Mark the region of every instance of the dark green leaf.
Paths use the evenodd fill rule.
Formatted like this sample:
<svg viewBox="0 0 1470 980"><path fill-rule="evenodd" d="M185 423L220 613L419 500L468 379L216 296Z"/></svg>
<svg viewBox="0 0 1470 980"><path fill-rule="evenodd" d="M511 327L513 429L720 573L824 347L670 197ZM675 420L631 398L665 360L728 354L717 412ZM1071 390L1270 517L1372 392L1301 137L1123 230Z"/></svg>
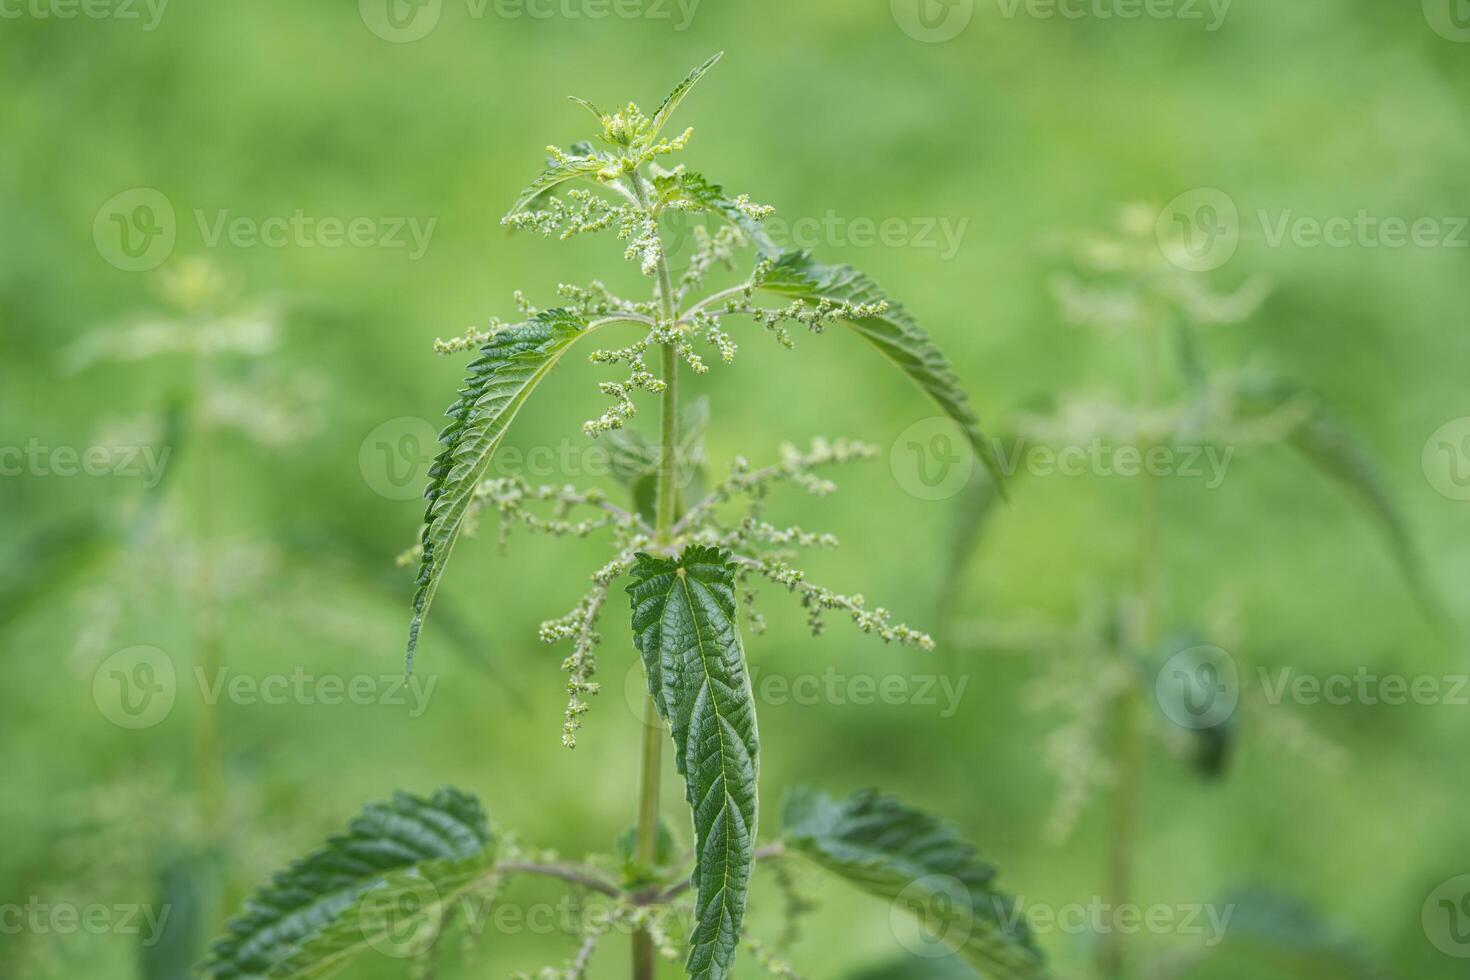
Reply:
<svg viewBox="0 0 1470 980"><path fill-rule="evenodd" d="M423 550L408 647L407 669L411 671L420 632L476 489L514 418L538 383L554 368L571 344L584 334L586 322L568 311L557 309L542 312L524 324L501 331L481 348L479 357L471 363L459 398L446 414L453 420L439 438L444 447L436 458L430 472L426 496L429 501L422 538Z"/></svg>
<svg viewBox="0 0 1470 980"><path fill-rule="evenodd" d="M974 849L945 824L890 797L866 790L840 801L818 792L802 789L789 794L782 808L783 835L788 847L863 890L900 905L917 915L930 931L961 954L989 980L1031 980L1045 976L1044 961L1010 897L993 889L994 870L977 859Z"/></svg>
<svg viewBox="0 0 1470 980"><path fill-rule="evenodd" d="M812 301L823 299L861 304L888 301L889 309L880 316L847 322L918 385L949 417L961 426L998 488L1005 484L994 448L979 427L979 421L948 359L903 306L889 299L875 282L850 266L829 266L816 262L809 251L788 251L783 253L763 283L763 288L785 296Z"/></svg>
<svg viewBox="0 0 1470 980"><path fill-rule="evenodd" d="M429 800L401 793L390 802L369 805L350 824L347 832L278 875L246 904L244 912L228 922L227 935L214 943L210 960L200 969L207 976L224 980L235 978L316 978L330 975L364 950L373 947L397 956L411 954L403 945L437 932L450 904L486 878L493 861L493 843L483 809L475 798L453 789L442 789Z"/></svg>
<svg viewBox="0 0 1470 980"><path fill-rule="evenodd" d="M641 652L653 700L672 731L678 770L685 778L696 838L696 862L693 879L696 895L695 921L687 970L695 980L718 980L729 975L739 940L753 862L757 827L758 739L754 706L737 619L733 565L727 552L693 545L677 561L639 554L630 588L635 644Z"/></svg>

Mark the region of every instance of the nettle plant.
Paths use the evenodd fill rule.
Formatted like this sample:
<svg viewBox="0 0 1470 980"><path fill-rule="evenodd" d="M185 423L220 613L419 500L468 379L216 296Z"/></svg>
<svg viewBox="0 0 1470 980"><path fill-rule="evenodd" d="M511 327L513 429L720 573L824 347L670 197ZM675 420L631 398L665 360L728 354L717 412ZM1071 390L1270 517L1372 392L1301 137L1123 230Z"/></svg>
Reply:
<svg viewBox="0 0 1470 980"><path fill-rule="evenodd" d="M584 928L569 964L540 971L539 978L583 977L601 936L616 928L631 932L634 980L653 978L658 958L684 959L687 976L709 980L733 975L750 881L759 861L782 879L799 858L905 908L993 980L1042 977L1044 960L976 852L945 824L892 798L868 790L840 800L810 789L792 791L782 807L780 832L757 847L760 743L741 630L740 606L761 626L750 606L756 582L771 582L798 596L816 633L833 611L882 640L929 649L929 635L892 621L888 611L814 584L791 562L799 548L833 546L832 537L767 522L763 505L772 486L788 483L820 496L834 489L822 470L874 457L875 449L857 442L820 440L803 450L784 446L774 464L756 467L737 457L726 476L698 495L702 410L681 421L680 370L708 371L699 342L728 364L736 354L733 322L752 319L789 348L793 326L817 333L839 323L871 343L959 424L984 459L991 453L949 362L908 313L861 273L776 247L760 226L771 209L725 191L695 171L660 164L689 143L691 131L665 136L670 117L719 55L689 74L651 117L632 104L611 113L579 99L598 121L601 143L551 149L548 168L519 198L503 223L565 238L612 229L653 288L650 300L625 300L601 284L559 287L563 305L542 311L516 294L523 318L438 344L445 353L478 348L431 469L423 541L408 557L420 567L408 651L409 666L453 548L491 510L509 527L580 536L609 532L613 551L571 612L542 626L543 641L570 644L564 740L571 747L594 694L602 617L615 588L627 580L632 639L646 673L650 724L644 725L636 825L620 840L618 856L571 864L492 832L478 800L454 788L369 806L340 837L276 877L230 925L205 968L213 977L319 977L368 948L432 960L437 939L450 924L468 924L510 877L549 876L610 902L609 912ZM590 360L627 372L600 387L615 403L582 430L618 441L619 472L632 492L626 507L597 490L534 486L519 477L488 478L490 465L513 420L537 387L579 341L634 327L632 343L594 350ZM659 776L666 737L687 787L693 854L680 854L660 816ZM676 282L660 231L660 218L675 211L719 218L717 231L695 228L695 253ZM635 413L638 393L657 397L662 420L657 442L620 431ZM695 297L717 266L735 270L745 249L755 251L750 273L739 284ZM749 941L753 962L777 976L796 976L771 950Z"/></svg>
<svg viewBox="0 0 1470 980"><path fill-rule="evenodd" d="M1029 704L1064 719L1043 744L1042 761L1057 777L1056 800L1043 834L1058 845L1070 836L1093 797L1106 793L1112 797L1103 895L1114 909L1137 901L1137 856L1150 824L1142 788L1151 746L1170 753L1204 779L1223 780L1243 735L1332 771L1347 767L1348 753L1251 685L1235 603L1229 596L1185 615L1171 605L1165 482L1203 478L1180 467L1137 467L1131 560L1138 577L1095 588L1074 623L988 621L961 628L970 643L990 650L1041 653L1046 659ZM1093 445L1132 450L1138 460L1230 459L1287 450L1341 486L1378 525L1389 552L1430 620L1440 622L1439 602L1424 575L1411 533L1375 463L1319 395L1262 364L1233 365L1211 354L1219 333L1252 317L1270 294L1265 281L1256 276L1232 291L1221 291L1166 250L1155 231L1159 212L1142 203L1125 208L1117 228L1069 240L1070 268L1052 281L1063 320L1105 334L1110 351L1121 356L1124 374L1106 389L1048 394L1001 424L997 453L1004 472L1025 472L1021 461L1038 446L1054 455ZM1183 978L1213 959L1236 955L1295 960L1305 969L1330 967L1338 977L1375 975L1309 910L1260 886L1249 885L1215 906L1237 914L1224 944L1203 946L1183 941L1159 956L1111 927L1095 940L1093 977L1104 980L1136 977ZM961 506L947 587L957 594L999 499L997 485L978 481ZM959 598L952 593L944 605L957 610Z"/></svg>

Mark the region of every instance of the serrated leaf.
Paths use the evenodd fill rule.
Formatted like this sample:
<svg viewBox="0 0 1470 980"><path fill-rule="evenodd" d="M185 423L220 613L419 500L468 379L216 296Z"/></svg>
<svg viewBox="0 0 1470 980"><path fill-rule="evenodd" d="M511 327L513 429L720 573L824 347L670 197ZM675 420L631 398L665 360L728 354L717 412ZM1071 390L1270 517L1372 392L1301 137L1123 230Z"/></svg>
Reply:
<svg viewBox="0 0 1470 980"><path fill-rule="evenodd" d="M449 787L426 799L399 792L391 802L368 805L350 824L346 833L330 839L325 847L292 865L246 903L245 911L227 923L227 935L214 943L211 959L200 968L204 975L222 980L241 978L320 978L335 972L366 949L374 948L394 956L414 953L403 946L405 925L420 940L426 926L439 929L447 906L485 878L493 863L493 842L484 812L476 798Z"/></svg>
<svg viewBox="0 0 1470 980"><path fill-rule="evenodd" d="M903 306L888 298L876 282L849 266L830 266L817 262L808 251L784 251L764 281L762 288L789 297L812 301L823 299L861 304L887 301L890 307L884 314L866 319L846 321L921 388L950 418L960 425L998 488L1004 488L1004 479L993 446L981 430L977 418L949 360Z"/></svg>
<svg viewBox="0 0 1470 980"><path fill-rule="evenodd" d="M1350 490L1384 532L1395 559L1411 589L1432 618L1440 621L1442 613L1437 597L1427 583L1418 551L1407 525L1372 458L1354 440L1350 433L1332 417L1321 398L1308 390L1278 378L1246 380L1235 392L1237 411L1246 418L1272 414L1291 404L1303 412L1300 420L1286 436L1286 442L1305 459Z"/></svg>
<svg viewBox="0 0 1470 980"><path fill-rule="evenodd" d="M717 980L729 976L739 940L754 856L757 827L758 739L754 704L738 625L734 587L735 569L726 551L691 545L677 561L638 554L630 587L635 643L642 656L650 690L660 715L668 722L675 746L675 762L686 783L696 839L696 863L692 880L697 894L687 971L694 980Z"/></svg>
<svg viewBox="0 0 1470 980"><path fill-rule="evenodd" d="M810 789L790 792L782 807L782 831L787 847L870 894L897 903L917 915L927 928L972 964L989 980L1033 980L1046 976L1044 960L1010 898L993 888L994 869L978 861L974 849L942 822L891 797L865 790L841 801Z"/></svg>
<svg viewBox="0 0 1470 980"><path fill-rule="evenodd" d="M480 356L471 363L459 398L446 413L453 420L439 437L444 447L431 466L425 497L429 500L422 539L423 549L407 652L407 669L411 672L420 632L476 489L514 418L537 385L548 375L571 345L585 333L586 321L567 310L546 310L524 324L501 331L480 349Z"/></svg>
<svg viewBox="0 0 1470 980"><path fill-rule="evenodd" d="M679 105L709 69L713 67L723 56L723 52L718 52L684 78L663 102L653 117L651 126L645 142L652 143L677 109Z"/></svg>
<svg viewBox="0 0 1470 980"><path fill-rule="evenodd" d="M713 183L700 173L687 171L677 171L655 176L654 181L655 188L661 196L691 201L708 213L713 214L740 229L755 246L761 255L774 258L779 256L782 250L765 231L761 223L748 215L737 206L734 199L727 196L722 186Z"/></svg>
<svg viewBox="0 0 1470 980"><path fill-rule="evenodd" d="M556 162L523 189L508 215L515 215L525 210L537 200L565 183L582 178L591 178L609 166L610 161L596 155L570 157L566 160Z"/></svg>

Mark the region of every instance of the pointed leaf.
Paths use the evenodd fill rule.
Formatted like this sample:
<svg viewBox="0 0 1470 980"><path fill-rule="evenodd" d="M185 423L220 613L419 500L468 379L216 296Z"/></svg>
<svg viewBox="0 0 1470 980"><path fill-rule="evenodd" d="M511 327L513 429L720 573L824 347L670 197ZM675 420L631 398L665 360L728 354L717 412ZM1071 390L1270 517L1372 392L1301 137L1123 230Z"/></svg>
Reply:
<svg viewBox="0 0 1470 980"><path fill-rule="evenodd" d="M501 331L481 348L479 357L471 363L459 398L446 414L454 419L439 437L444 447L431 466L426 496L429 501L422 538L423 550L408 646L407 669L411 671L420 632L476 489L514 418L538 383L550 373L570 346L585 333L586 322L569 311L557 309L542 312L524 324Z"/></svg>
<svg viewBox="0 0 1470 980"><path fill-rule="evenodd" d="M374 948L392 955L412 955L401 943L436 933L450 904L486 878L493 863L493 843L483 809L475 798L449 787L425 799L400 792L391 802L368 805L349 825L347 833L330 839L326 846L276 875L227 926L227 935L213 943L211 959L200 968L203 975L221 980L240 978L315 978L330 975L366 949Z"/></svg>
<svg viewBox="0 0 1470 980"><path fill-rule="evenodd" d="M685 79L681 81L664 101L653 117L651 126L645 142L650 143L657 138L659 132L667 123L683 100L708 70L714 66L724 54L720 51L691 72Z"/></svg>
<svg viewBox="0 0 1470 980"><path fill-rule="evenodd" d="M509 214L514 215L527 209L538 199L565 183L581 178L593 178L609 165L609 161L597 155L572 156L566 160L553 163L520 193Z"/></svg>
<svg viewBox="0 0 1470 980"><path fill-rule="evenodd" d="M830 266L817 262L808 251L788 251L783 253L764 281L763 289L794 298L813 301L824 299L862 304L889 301L888 311L880 316L847 322L918 385L949 417L961 426L998 488L1005 484L993 447L981 430L975 414L949 360L903 306L889 299L875 282L850 266Z"/></svg>
<svg viewBox="0 0 1470 980"><path fill-rule="evenodd" d="M890 797L867 790L841 801L810 789L791 792L783 804L783 835L789 848L870 894L898 903L923 918L929 930L955 949L989 980L1033 980L1046 976L1043 959L1010 897L993 889L994 869L977 860L974 849L945 824Z"/></svg>
<svg viewBox="0 0 1470 980"><path fill-rule="evenodd" d="M696 864L692 881L696 890L695 920L687 969L694 980L717 980L729 976L739 939L754 856L757 815L758 740L754 704L738 627L734 585L735 569L726 551L691 545L677 561L639 554L630 587L635 643L643 658L650 690L661 716L668 722L675 745L677 769L685 778L696 838Z"/></svg>
<svg viewBox="0 0 1470 980"><path fill-rule="evenodd" d="M1286 442L1304 458L1350 491L1380 526L1408 584L1431 618L1439 620L1443 614L1437 597L1426 580L1418 550L1404 518L1372 458L1355 441L1349 432L1332 417L1320 396L1280 378L1248 379L1235 390L1237 413L1246 419L1276 413L1293 403L1305 409L1300 420L1286 437Z"/></svg>

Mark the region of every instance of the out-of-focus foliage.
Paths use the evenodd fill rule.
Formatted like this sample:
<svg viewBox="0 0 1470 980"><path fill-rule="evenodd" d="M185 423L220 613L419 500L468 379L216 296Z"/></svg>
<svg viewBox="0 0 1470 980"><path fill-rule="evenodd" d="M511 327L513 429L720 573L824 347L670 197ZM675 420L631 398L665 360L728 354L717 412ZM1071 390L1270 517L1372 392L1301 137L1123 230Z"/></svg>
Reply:
<svg viewBox="0 0 1470 980"><path fill-rule="evenodd" d="M8 678L0 694L0 905L170 905L180 861L199 869L209 936L272 870L320 843L366 800L463 785L535 847L604 852L631 820L643 681L630 643L601 647L602 701L568 754L557 736L567 697L560 652L537 644L537 626L583 593L564 571L599 567L602 546L573 538L500 557L492 534L462 546L424 639L417 699L401 682L403 614L414 580L392 560L418 532L433 437L462 366L433 355L432 344L506 309L516 288L541 293L606 274L604 244L513 236L497 222L542 161L534 149L587 123L568 91L603 104L627 92L656 92L713 49L727 55L680 110L706 172L775 206L791 246L859 267L902 299L951 358L983 423L1045 413L1037 396L1093 391L1130 371L1136 352L1061 317L1053 288L1056 237L1112 224L1121 204L1219 187L1240 209L1241 247L1210 279L1231 296L1259 275L1271 284L1250 317L1210 333L1211 364L1261 365L1317 394L1375 463L1454 626L1466 622L1465 507L1424 471L1426 441L1463 416L1470 299L1463 248L1273 245L1281 216L1451 218L1470 211L1469 50L1427 26L1421 5L1348 0L1233 5L1219 31L1192 20L1038 17L976 2L968 28L939 44L906 34L888 3L714 4L665 4L669 18L503 16L491 5L439 4L439 25L411 44L383 40L351 4L174 2L157 21L23 16L0 20L0 419L0 648ZM804 342L800 359L752 341L735 367L688 384L725 421L704 436L710 474L725 474L732 455L839 432L882 447L828 498L773 488L784 515L842 538L843 551L812 557L814 577L862 586L939 641L932 655L836 630L812 644L801 611L769 602L766 633L746 642L767 754L767 784L876 785L950 819L1019 885L1026 908L1088 901L1103 888L1106 808L1083 807L1066 838L1042 832L1062 800L1042 758L1048 738L1111 678L1050 676L1030 641L1004 657L977 653L977 633L1003 623L1067 624L1053 649L1109 619L1097 585L1131 577L1137 488L1125 478L1018 475L1012 500L986 526L985 548L950 561L956 499L917 496L891 451L907 428L938 413L871 349L833 337ZM1259 671L1442 678L1467 672L1464 646L1429 626L1360 505L1286 452L1239 453L1220 486L1164 481L1170 619L1232 649L1254 689L1222 779L1203 783L1163 751L1146 766L1136 901L1179 906L1257 883L1294 896L1391 976L1449 980L1462 968L1425 936L1424 900L1464 868L1464 706L1262 703ZM621 486L574 428L602 410L594 368L568 358L506 440L531 483ZM778 956L812 978L860 974L892 959L896 932L886 905L817 878L802 890L825 907ZM141 931L29 929L0 938L0 977L143 977ZM130 188L153 188L172 205L177 242L159 270L129 273L100 253L92 229L105 203ZM506 912L470 949L446 943L440 977L503 976L574 956L571 933ZM119 653L140 645L163 651L176 679L171 708L149 728L119 728L97 706ZM155 286L203 254L239 298L220 330L157 328L177 311ZM304 218L372 221L371 245L331 247L288 233L298 210ZM198 786L199 724L217 719L220 797L208 821ZM746 924L768 942L783 930L784 897L758 872ZM1061 977L1087 969L1090 939L1054 929L1036 935ZM60 448L108 447L106 475L66 475ZM219 664L199 681L201 596L208 594ZM221 372L205 410L189 415L200 349ZM555 903L554 893L518 883L501 901L519 913ZM626 939L613 935L591 977L624 977ZM405 962L367 956L351 976L402 977ZM284 218L282 247L227 233ZM1142 935L1141 951L1191 954L1189 937ZM162 468L122 467L123 453L170 446ZM357 677L371 694L354 702L320 681ZM1239 645L1220 640L1217 617L1238 622ZM905 229L885 244L856 221ZM1196 976L1238 976L1224 956ZM285 678L286 698L265 698L267 678Z"/></svg>

